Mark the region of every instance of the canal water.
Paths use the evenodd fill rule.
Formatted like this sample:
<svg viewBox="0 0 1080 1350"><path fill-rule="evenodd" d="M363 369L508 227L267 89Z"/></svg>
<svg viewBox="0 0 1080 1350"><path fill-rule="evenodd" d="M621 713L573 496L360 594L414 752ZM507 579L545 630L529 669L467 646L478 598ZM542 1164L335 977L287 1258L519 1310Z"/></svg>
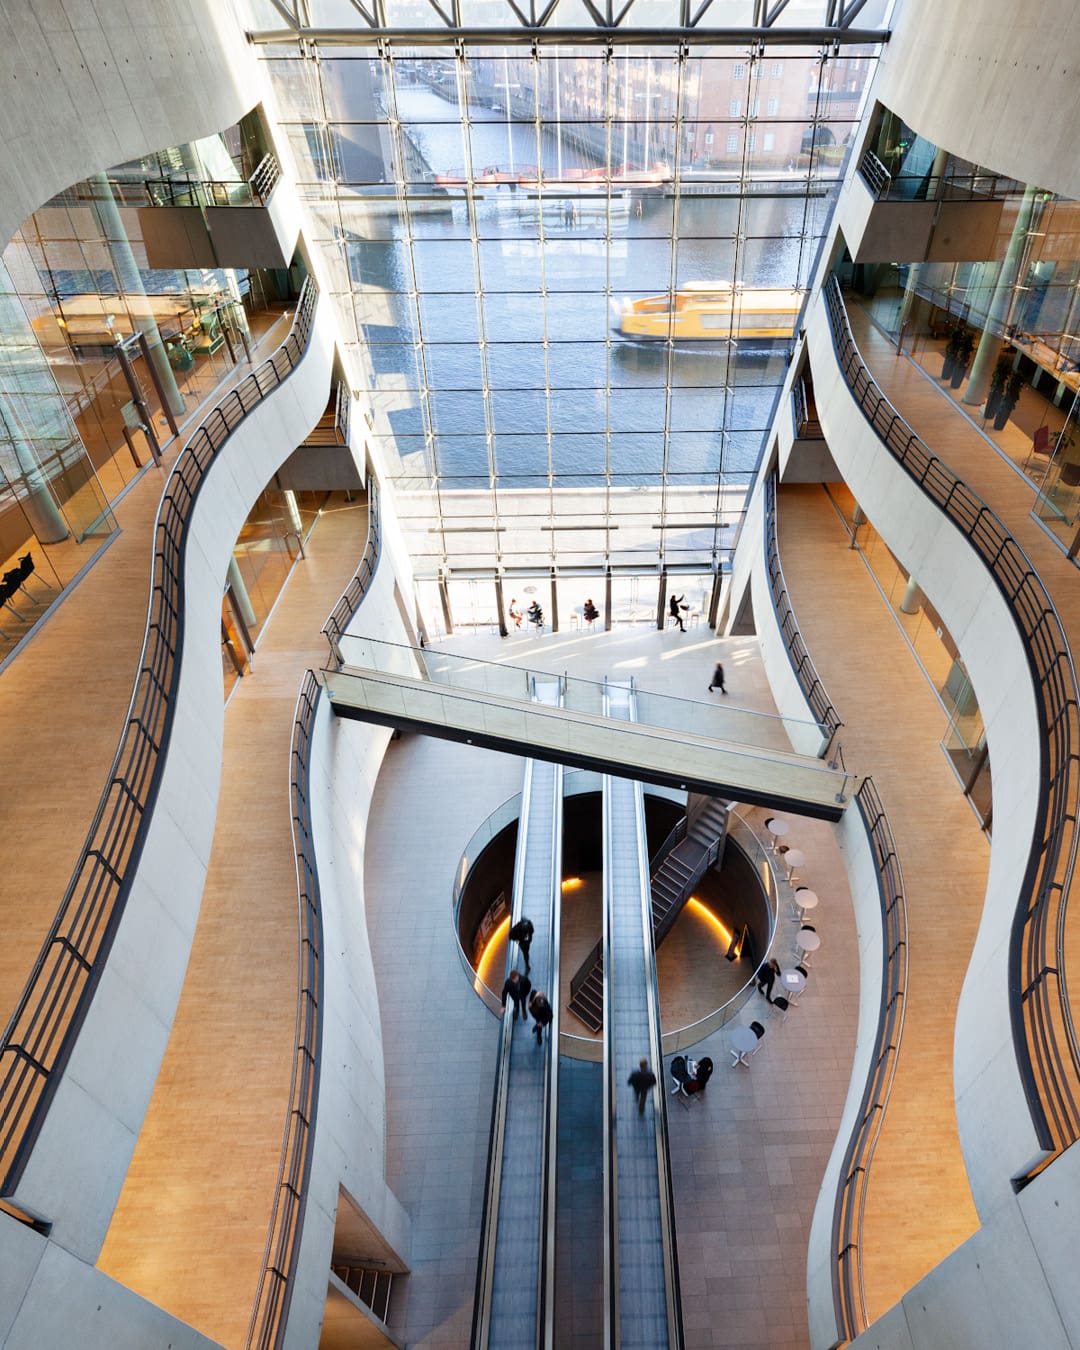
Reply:
<svg viewBox="0 0 1080 1350"><path fill-rule="evenodd" d="M729 183L711 188L697 180L679 199L664 185L611 191L573 177L598 163L574 143L573 128L541 134L528 122L474 121L466 128L451 105L430 88L414 86L397 89L397 113L414 162L423 159L437 183L412 186L408 225L391 209L374 237L349 239L354 286L380 295L377 306L356 295L358 321L369 348L375 386L413 390L388 417L405 475L439 473L446 486L476 486L494 471L504 485L546 484L550 461L557 485L586 486L611 475L613 483L635 487L666 473L670 483L745 482L757 462L786 367L787 354L736 351L724 345L634 345L621 340L612 325L622 299L661 294L694 281L731 281L746 287L806 288L832 200L831 188L794 175L787 181L754 183L751 195L732 196ZM463 184L472 176L513 175L524 181L476 184L471 215ZM546 176L542 195L534 183L538 163Z"/></svg>

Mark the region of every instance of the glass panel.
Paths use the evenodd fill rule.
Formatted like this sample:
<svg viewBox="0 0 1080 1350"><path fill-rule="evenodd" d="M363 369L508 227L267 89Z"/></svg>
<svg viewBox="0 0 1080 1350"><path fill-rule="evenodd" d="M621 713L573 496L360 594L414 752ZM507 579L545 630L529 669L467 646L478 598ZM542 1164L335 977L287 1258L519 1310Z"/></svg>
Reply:
<svg viewBox="0 0 1080 1350"><path fill-rule="evenodd" d="M417 498L405 515L410 549L437 565L547 568L552 559L599 567L621 560L644 570L658 565L661 546L691 566L710 567L721 535L701 525L719 510L732 525L764 441L842 162L875 55L861 50L822 60L820 48L698 49L681 61L673 50L541 48L536 54L509 44L505 49L427 50L385 61L367 52L330 49L314 69L332 135L321 139L316 118L302 128L310 175L367 175L364 186L319 187L316 207L336 276L348 287L372 403L373 430ZM267 68L287 86L298 118L319 104L295 87L299 72L275 49ZM453 497L483 488L485 501L450 530L431 532ZM1042 290L1031 324L1062 314L1073 292L1051 280ZM392 0L389 23L439 24L433 7ZM749 0L713 0L709 23L742 23L753 16ZM659 24L670 0L639 0L626 19L632 24ZM561 0L558 21L594 23L578 0ZM484 0L466 0L472 19L505 22ZM437 469L438 494L425 485Z"/></svg>

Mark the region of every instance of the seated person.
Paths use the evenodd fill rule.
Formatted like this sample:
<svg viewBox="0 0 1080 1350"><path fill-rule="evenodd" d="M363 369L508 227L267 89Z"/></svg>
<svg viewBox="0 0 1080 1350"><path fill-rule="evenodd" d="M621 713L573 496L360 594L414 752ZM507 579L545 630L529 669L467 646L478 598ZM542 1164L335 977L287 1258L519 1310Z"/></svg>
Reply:
<svg viewBox="0 0 1080 1350"><path fill-rule="evenodd" d="M536 600L533 600L528 608L527 613L529 620L538 627L543 627L544 619L543 611Z"/></svg>
<svg viewBox="0 0 1080 1350"><path fill-rule="evenodd" d="M599 612L591 598L585 601L583 609L583 615L585 622L590 624L596 620L599 616Z"/></svg>
<svg viewBox="0 0 1080 1350"><path fill-rule="evenodd" d="M700 1061L696 1063L694 1074L685 1085L685 1090L689 1095L701 1091L706 1087L713 1072L713 1063L711 1058L705 1057Z"/></svg>
<svg viewBox="0 0 1080 1350"><path fill-rule="evenodd" d="M520 628L523 616L523 612L517 604L516 598L511 598L509 609L509 616L513 621L516 628Z"/></svg>

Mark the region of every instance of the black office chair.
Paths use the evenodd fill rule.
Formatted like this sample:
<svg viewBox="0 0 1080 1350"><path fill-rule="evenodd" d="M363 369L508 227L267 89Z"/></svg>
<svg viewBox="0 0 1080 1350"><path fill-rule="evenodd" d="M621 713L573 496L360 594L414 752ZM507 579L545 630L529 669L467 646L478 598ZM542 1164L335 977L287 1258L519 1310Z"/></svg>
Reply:
<svg viewBox="0 0 1080 1350"><path fill-rule="evenodd" d="M772 1000L772 1006L780 1012L781 1016L780 1018L781 1022L785 1022L790 1006L790 1002L785 996L780 995Z"/></svg>
<svg viewBox="0 0 1080 1350"><path fill-rule="evenodd" d="M680 1055L673 1058L670 1067L670 1072L673 1084L672 1095L686 1095L686 1086L689 1081L689 1075L685 1057Z"/></svg>
<svg viewBox="0 0 1080 1350"><path fill-rule="evenodd" d="M40 605L44 602L34 597L25 584L31 575L35 574L36 570L33 558L32 552L28 552L19 559L18 573L19 577L19 589L23 591L33 603ZM38 581L49 590L55 589L39 576Z"/></svg>
<svg viewBox="0 0 1080 1350"><path fill-rule="evenodd" d="M759 1021L751 1021L750 1028L758 1039L754 1049L749 1052L751 1056L757 1053L760 1048L761 1041L765 1034L765 1028Z"/></svg>

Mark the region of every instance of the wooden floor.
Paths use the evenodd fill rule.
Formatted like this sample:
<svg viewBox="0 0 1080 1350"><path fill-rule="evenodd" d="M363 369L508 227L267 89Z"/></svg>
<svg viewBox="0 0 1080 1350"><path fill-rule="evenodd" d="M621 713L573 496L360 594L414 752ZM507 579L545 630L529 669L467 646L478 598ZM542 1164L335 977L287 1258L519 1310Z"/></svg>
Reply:
<svg viewBox="0 0 1080 1350"><path fill-rule="evenodd" d="M978 1227L960 1151L953 1092L953 1029L961 982L974 942L988 873L989 847L940 745L946 726L945 712L926 681L859 554L850 550L844 526L821 485L782 487L778 504L780 558L804 640L844 724L840 737L846 762L870 773L881 794L894 833L906 888L909 926L909 981L903 1042L891 1099L869 1176L863 1267L871 1316L881 1313Z"/></svg>
<svg viewBox="0 0 1080 1350"><path fill-rule="evenodd" d="M0 742L2 746L7 828L0 834L0 876L4 877L3 941L0 945L0 1022L5 1022L17 1001L64 893L104 787L124 723L145 629L153 526L166 475L186 441L186 434L166 449L163 469L149 467L113 509L120 531L106 551L0 675ZM288 320L282 317L257 348L260 359L272 353L288 333ZM251 372L246 363L218 388L217 397ZM197 412L186 426L187 436L199 425Z"/></svg>
<svg viewBox="0 0 1080 1350"><path fill-rule="evenodd" d="M297 565L256 653L254 675L239 682L226 711L223 777L211 862L183 993L160 1075L99 1264L108 1274L228 1347L243 1345L262 1261L288 1103L297 999L297 891L286 786L290 740L297 693L304 671L322 664L328 651L320 627L346 586L362 554L367 526L366 504L358 497L351 506L339 502L323 513L307 543L307 560Z"/></svg>

